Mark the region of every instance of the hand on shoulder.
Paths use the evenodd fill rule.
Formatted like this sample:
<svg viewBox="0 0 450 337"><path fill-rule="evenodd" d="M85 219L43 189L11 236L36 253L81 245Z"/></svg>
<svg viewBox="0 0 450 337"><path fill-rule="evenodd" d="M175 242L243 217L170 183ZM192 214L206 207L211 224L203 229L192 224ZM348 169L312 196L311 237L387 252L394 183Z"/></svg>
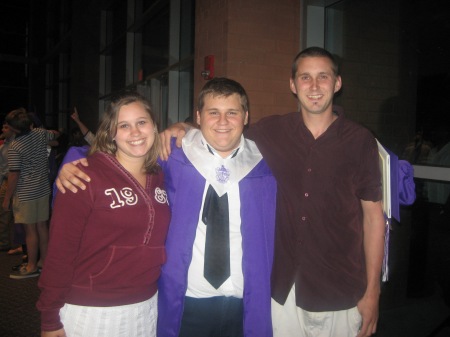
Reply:
<svg viewBox="0 0 450 337"><path fill-rule="evenodd" d="M174 137L176 138L176 146L181 148L182 140L185 135L192 127L192 126L186 123L175 123L165 130L159 134L160 138L161 145L160 154L160 158L163 160L167 160L171 152L171 138Z"/></svg>

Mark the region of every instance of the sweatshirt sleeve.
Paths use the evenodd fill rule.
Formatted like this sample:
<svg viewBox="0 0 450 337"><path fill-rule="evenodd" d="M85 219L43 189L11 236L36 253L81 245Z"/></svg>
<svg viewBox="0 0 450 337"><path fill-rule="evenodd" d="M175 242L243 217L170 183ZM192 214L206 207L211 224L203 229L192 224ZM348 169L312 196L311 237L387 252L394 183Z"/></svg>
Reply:
<svg viewBox="0 0 450 337"><path fill-rule="evenodd" d="M40 278L38 285L41 290L41 294L36 306L41 313L41 327L42 331L54 331L63 327L59 315L59 311L66 303L65 299L70 289L73 277L75 261L78 255L85 226L93 205L93 199L91 195L92 187L91 182L84 191L80 190L76 193L68 191L64 194L60 193L56 197L50 225L50 236L47 255Z"/></svg>

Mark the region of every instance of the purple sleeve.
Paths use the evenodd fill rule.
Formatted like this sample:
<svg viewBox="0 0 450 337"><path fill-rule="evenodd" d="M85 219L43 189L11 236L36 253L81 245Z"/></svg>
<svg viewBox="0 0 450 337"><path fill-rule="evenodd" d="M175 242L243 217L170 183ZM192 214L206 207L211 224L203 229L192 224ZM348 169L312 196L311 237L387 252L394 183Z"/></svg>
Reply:
<svg viewBox="0 0 450 337"><path fill-rule="evenodd" d="M63 160L60 165L58 172L58 174L61 167L65 164L82 158L86 158L88 154L89 148L89 146L85 146L79 147L71 146L73 147L70 147L63 159ZM53 183L52 204L51 202L52 207L53 207L58 190L56 186L56 183Z"/></svg>

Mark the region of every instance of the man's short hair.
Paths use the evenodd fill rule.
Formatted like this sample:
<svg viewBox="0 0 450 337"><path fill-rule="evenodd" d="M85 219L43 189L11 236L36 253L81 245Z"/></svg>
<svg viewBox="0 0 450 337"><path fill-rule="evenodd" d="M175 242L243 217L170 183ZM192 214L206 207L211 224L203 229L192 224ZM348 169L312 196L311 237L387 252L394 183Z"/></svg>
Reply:
<svg viewBox="0 0 450 337"><path fill-rule="evenodd" d="M5 123L6 123L16 131L18 131L22 133L29 131L32 124L32 122L28 115L27 111L23 108L18 108L8 113L8 114L5 118Z"/></svg>
<svg viewBox="0 0 450 337"><path fill-rule="evenodd" d="M295 56L292 66L291 75L292 79L296 79L296 74L297 72L299 59L309 57L323 57L327 58L331 61L332 65L332 69L335 76L339 76L339 65L337 60L335 56L325 49L320 47L310 47L303 50Z"/></svg>
<svg viewBox="0 0 450 337"><path fill-rule="evenodd" d="M234 94L238 94L240 97L242 107L245 112L249 111L249 100L246 92L242 85L236 81L228 78L221 77L217 77L210 80L204 85L199 95L197 108L199 112L203 109L204 105L205 96L211 94L215 97L220 96L228 97Z"/></svg>

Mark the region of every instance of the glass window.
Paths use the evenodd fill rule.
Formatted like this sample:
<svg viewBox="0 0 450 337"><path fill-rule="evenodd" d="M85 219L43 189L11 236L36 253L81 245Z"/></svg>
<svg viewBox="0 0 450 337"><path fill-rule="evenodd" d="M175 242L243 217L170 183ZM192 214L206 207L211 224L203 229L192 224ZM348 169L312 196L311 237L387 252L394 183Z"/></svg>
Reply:
<svg viewBox="0 0 450 337"><path fill-rule="evenodd" d="M125 79L126 71L125 67L126 63L126 42L124 36L117 41L111 51L111 69L110 67L111 75L111 91L119 90L125 87Z"/></svg>
<svg viewBox="0 0 450 337"><path fill-rule="evenodd" d="M193 87L194 17L194 0L164 0L156 1L136 0L120 6L116 5L104 10L102 29L103 40L101 44L104 47L100 55L101 73L100 77L101 89L101 101L106 100L112 93L125 87L136 88L150 99L159 119L160 127L165 127L171 123L183 120L191 114ZM120 24L115 24L118 19Z"/></svg>
<svg viewBox="0 0 450 337"><path fill-rule="evenodd" d="M142 60L142 70L144 78L156 72L166 68L169 64L169 44L170 22L169 3L167 2L164 6L150 16L148 20L139 31L142 38L141 56Z"/></svg>
<svg viewBox="0 0 450 337"><path fill-rule="evenodd" d="M325 47L340 58L343 88L336 98L335 103L342 106L347 116L367 126L384 145L400 157L414 164L416 202L410 207L401 207L401 225L393 224L389 254L392 268L390 280L383 290L380 321L383 321L383 308L403 305L407 297L418 298L443 293L449 304L450 266L450 154L450 102L448 95L450 88L450 64L448 60L450 33L448 22L449 11L445 9L445 1L421 1L385 0L381 1L363 0L336 1L325 9ZM410 323L411 315L398 320ZM377 333L385 334L382 325Z"/></svg>
<svg viewBox="0 0 450 337"><path fill-rule="evenodd" d="M0 76L0 86L5 87L18 87L27 88L28 77L27 72L27 65L23 63L13 62L0 62L0 72L3 76Z"/></svg>
<svg viewBox="0 0 450 337"><path fill-rule="evenodd" d="M339 56L341 63L341 72L343 79L343 89L336 99L336 103L343 106L347 115L370 128L383 144L399 155L413 161L413 164L429 162L450 167L450 155L447 162L440 156L439 162L431 157L425 158L425 149L419 156L414 144L424 144L434 149L430 155L435 151L441 151L445 144L450 142L450 115L447 111L450 106L447 94L449 90L450 66L448 59L450 48L446 42L450 37L450 30L445 28L448 22L441 13L441 7L418 1L409 6L404 6L402 1L368 1L345 0L326 8L326 24L325 47Z"/></svg>
<svg viewBox="0 0 450 337"><path fill-rule="evenodd" d="M108 11L109 14L107 19L111 21L107 26L110 27L110 31L108 33L108 41L113 42L118 39L122 37L125 33L127 28L127 1L115 1L112 6Z"/></svg>

